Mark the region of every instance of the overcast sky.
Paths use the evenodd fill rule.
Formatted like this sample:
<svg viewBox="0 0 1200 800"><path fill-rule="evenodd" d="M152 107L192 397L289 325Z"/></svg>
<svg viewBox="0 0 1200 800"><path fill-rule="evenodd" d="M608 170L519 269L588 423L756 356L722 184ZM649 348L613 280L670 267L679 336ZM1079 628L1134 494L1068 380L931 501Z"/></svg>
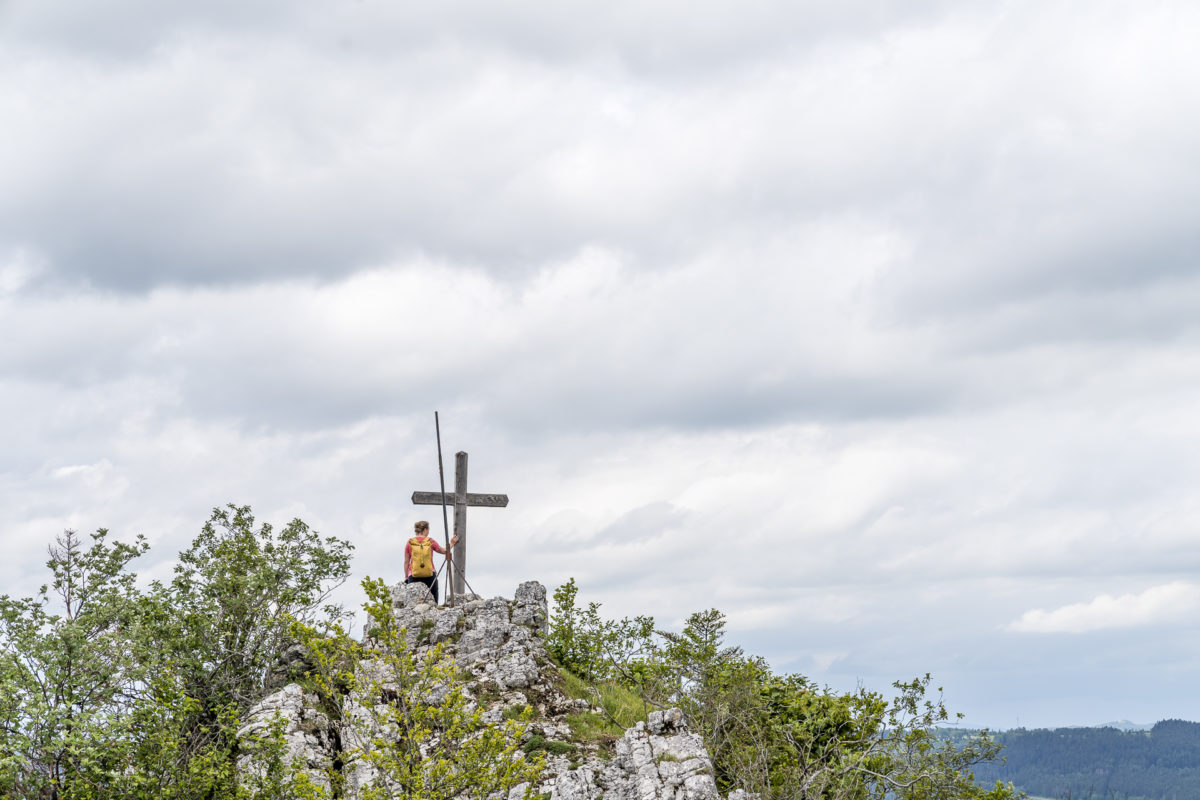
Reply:
<svg viewBox="0 0 1200 800"><path fill-rule="evenodd" d="M666 627L713 605L728 614L730 641L836 689L879 688L929 671L968 724L1005 728L1200 717L1200 415L1200 6L1190 2L883 2L398 2L0 0L0 593L31 594L44 579L45 546L66 527L150 540L140 573L161 578L216 505L251 504L260 519L282 525L295 516L356 544L354 574L400 578L403 541L414 520L441 514L409 503L410 492L438 487L433 410L441 411L444 451L469 450L471 491L509 493L510 507L470 511L470 582L491 596L534 578L553 588L571 577L612 615L650 613Z"/></svg>

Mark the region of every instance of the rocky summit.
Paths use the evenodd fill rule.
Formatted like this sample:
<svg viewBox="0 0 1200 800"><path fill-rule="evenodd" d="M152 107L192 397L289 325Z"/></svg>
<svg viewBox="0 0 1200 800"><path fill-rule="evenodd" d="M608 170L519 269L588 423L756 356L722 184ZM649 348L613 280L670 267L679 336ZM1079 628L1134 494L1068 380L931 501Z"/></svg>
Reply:
<svg viewBox="0 0 1200 800"><path fill-rule="evenodd" d="M613 741L583 742L572 729L568 716L583 711L598 711L588 701L570 697L563 690L563 680L542 643L548 624L546 587L534 581L519 585L513 599L460 597L454 606L437 606L423 584L399 584L391 588L393 614L418 660L438 645L455 662L471 697L482 709L488 724L498 724L511 709L532 708L533 717L523 726L526 742L539 736L548 764L534 794L553 800L719 800L711 759L699 735L690 731L685 717L677 708L654 712ZM346 800L358 800L364 787L379 779L373 766L354 756L358 734L353 726L327 715L315 695L298 683L288 683L255 705L243 733L281 724L290 758L306 766L313 782L329 790L331 769L340 769L342 777L337 790ZM305 654L299 647L285 653L284 675L302 671ZM357 697L348 705L363 712L367 698ZM744 792L732 792L728 800L747 800ZM527 786L512 791L509 800L515 800Z"/></svg>

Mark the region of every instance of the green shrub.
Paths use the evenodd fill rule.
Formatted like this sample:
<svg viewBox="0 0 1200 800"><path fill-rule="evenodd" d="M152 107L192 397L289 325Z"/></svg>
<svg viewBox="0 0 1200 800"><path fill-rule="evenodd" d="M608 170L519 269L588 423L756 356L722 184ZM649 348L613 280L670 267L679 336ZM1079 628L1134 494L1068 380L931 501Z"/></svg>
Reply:
<svg viewBox="0 0 1200 800"><path fill-rule="evenodd" d="M575 752L576 747L573 743L556 740L551 740L539 735L534 735L523 745L522 750L528 755L538 752L544 752L554 755L564 755Z"/></svg>

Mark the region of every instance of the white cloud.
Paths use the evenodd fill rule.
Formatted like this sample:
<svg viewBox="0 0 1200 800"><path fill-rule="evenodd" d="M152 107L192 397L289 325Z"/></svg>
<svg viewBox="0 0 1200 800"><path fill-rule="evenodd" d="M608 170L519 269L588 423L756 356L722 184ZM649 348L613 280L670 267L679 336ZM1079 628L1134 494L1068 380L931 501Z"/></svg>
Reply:
<svg viewBox="0 0 1200 800"><path fill-rule="evenodd" d="M1150 588L1138 594L1125 594L1118 596L1102 594L1087 602L1073 604L1050 610L1034 609L1026 612L1017 620L1009 624L1008 630L1023 633L1081 633L1100 630L1139 627L1167 624L1193 618L1200 607L1200 584L1178 581Z"/></svg>
<svg viewBox="0 0 1200 800"><path fill-rule="evenodd" d="M0 301L6 296L16 294L46 270L44 260L39 258L34 254L22 248L12 248L9 252L5 253L0 252Z"/></svg>

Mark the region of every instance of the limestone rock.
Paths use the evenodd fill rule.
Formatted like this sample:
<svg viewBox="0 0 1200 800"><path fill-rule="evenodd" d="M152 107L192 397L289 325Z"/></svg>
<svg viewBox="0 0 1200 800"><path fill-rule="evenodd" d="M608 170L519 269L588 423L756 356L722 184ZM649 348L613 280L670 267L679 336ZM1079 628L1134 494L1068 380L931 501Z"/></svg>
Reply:
<svg viewBox="0 0 1200 800"><path fill-rule="evenodd" d="M689 731L682 713L677 709L652 713L649 723L639 723L627 731L616 744L616 756L608 762L597 760L559 774L551 779L550 794L553 800L719 800L711 761L700 737ZM750 800L742 793L736 800Z"/></svg>
<svg viewBox="0 0 1200 800"><path fill-rule="evenodd" d="M545 633L548 627L546 591L543 585L535 581L527 581L517 588L514 598L511 617L513 624L528 627L540 635Z"/></svg>
<svg viewBox="0 0 1200 800"><path fill-rule="evenodd" d="M737 789L730 792L728 796L728 800L759 800L759 795L755 793L749 793L742 789Z"/></svg>
<svg viewBox="0 0 1200 800"><path fill-rule="evenodd" d="M324 712L319 710L316 696L306 692L298 684L292 683L263 699L249 713L247 723L238 731L239 739L267 735L276 719L281 720L285 749L285 761L297 761L305 765L314 783L329 789L328 769L333 765L333 756L341 747L338 731ZM251 757L243 757L240 766L247 773L261 777L262 769Z"/></svg>
<svg viewBox="0 0 1200 800"><path fill-rule="evenodd" d="M536 715L526 728L525 741L572 742L568 715L593 710L588 701L566 697L542 641L548 625L547 594L542 584L530 581L518 586L513 600L460 596L453 607L435 605L427 588L421 584L397 584L391 588L393 611L397 624L407 630L407 642L419 659L436 645L473 679L467 685L468 695L483 705L484 721L498 724L507 712L531 706ZM646 722L635 725L616 741L611 759L601 758L594 746L572 745L571 756L547 753L547 769L534 793L550 795L551 800L720 800L713 775L713 765L699 734L692 733L680 709L652 712ZM368 744L357 731L358 724L376 717L393 686L375 661L359 664L359 686L377 686L379 697L348 696L343 703L343 719L333 723L318 708L316 699L293 683L264 699L252 712L249 727L266 725L276 715L283 719L289 756L300 758L320 785L329 786L325 770L342 763L344 799L360 799L363 788L381 778L372 766L350 755ZM734 791L728 800L758 800L753 796ZM507 800L517 800L521 794L516 788ZM299 654L289 653L289 661L297 661ZM441 702L435 691L429 702ZM367 630L363 642L372 642Z"/></svg>

